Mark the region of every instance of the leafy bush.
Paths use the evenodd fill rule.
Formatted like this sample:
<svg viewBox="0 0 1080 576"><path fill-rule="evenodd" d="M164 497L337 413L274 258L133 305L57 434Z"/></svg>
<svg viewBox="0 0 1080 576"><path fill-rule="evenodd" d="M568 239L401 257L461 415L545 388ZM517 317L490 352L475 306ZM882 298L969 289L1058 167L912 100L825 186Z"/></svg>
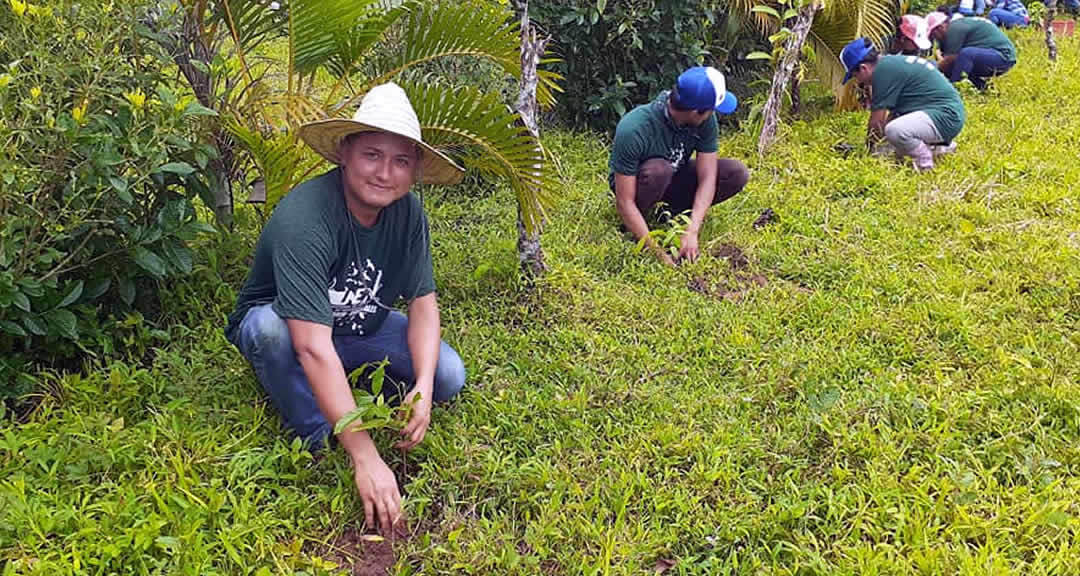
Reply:
<svg viewBox="0 0 1080 576"><path fill-rule="evenodd" d="M0 77L0 349L13 351L0 358L0 401L24 392L27 384L16 376L30 364L53 364L112 347L110 326L118 329L124 323L111 320L111 314L154 305L157 282L188 274L192 268L192 254L186 243L203 229L188 192L206 188L199 172L216 153L214 147L193 141L187 135L196 117L214 114L188 98L172 93L166 83L169 60L136 33L137 6L130 3L78 3L50 0L38 5L13 0L0 9L0 61L7 65Z"/></svg>
<svg viewBox="0 0 1080 576"><path fill-rule="evenodd" d="M562 120L574 127L586 127L609 132L627 108L647 101L661 90L669 87L682 69L703 62L707 56L716 20L719 3L714 0L645 0L633 2L610 2L590 0L538 0L530 4L531 15L554 39L553 52L562 59L552 68L564 76L564 94L559 98L558 111ZM725 26L716 26L718 32L725 32Z"/></svg>

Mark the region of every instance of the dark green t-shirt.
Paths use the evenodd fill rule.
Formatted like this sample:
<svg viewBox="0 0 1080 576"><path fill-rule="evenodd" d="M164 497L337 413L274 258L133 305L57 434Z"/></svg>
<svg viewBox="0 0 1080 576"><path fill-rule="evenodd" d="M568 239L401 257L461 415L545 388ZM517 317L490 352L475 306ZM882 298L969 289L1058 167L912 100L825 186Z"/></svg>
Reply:
<svg viewBox="0 0 1080 576"><path fill-rule="evenodd" d="M609 184L613 186L614 174L636 175L641 162L655 158L664 158L671 162L674 170L680 169L694 152L712 153L717 151L717 122L714 114L699 126L676 127L668 113L668 101L669 91L664 91L651 103L638 106L622 117L617 125L609 163Z"/></svg>
<svg viewBox="0 0 1080 576"><path fill-rule="evenodd" d="M281 318L303 320L331 326L335 335L361 335L373 333L382 323L391 307L401 298L411 300L435 291L427 220L420 200L410 193L384 208L373 227L367 228L356 221L346 207L340 168L297 185L277 206L258 239L253 264L226 329L226 336L233 342L237 327L251 307L270 303Z"/></svg>
<svg viewBox="0 0 1080 576"><path fill-rule="evenodd" d="M929 116L945 142L949 142L958 135L965 121L965 110L959 93L937 68L934 63L916 56L888 55L881 57L874 69L872 79L872 96L871 109L876 110L888 109L895 118L912 112L923 111Z"/></svg>
<svg viewBox="0 0 1080 576"><path fill-rule="evenodd" d="M998 52L1010 63L1016 63L1016 53L1014 45L1009 39L997 26L987 19L974 17L963 17L950 22L944 38L940 44L941 52L946 55L957 54L962 48L973 47L992 49Z"/></svg>

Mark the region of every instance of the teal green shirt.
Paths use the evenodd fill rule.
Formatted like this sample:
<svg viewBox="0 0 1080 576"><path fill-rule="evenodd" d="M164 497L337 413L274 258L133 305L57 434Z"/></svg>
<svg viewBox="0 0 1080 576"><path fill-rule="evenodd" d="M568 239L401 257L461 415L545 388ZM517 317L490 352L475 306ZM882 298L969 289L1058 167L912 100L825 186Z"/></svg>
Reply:
<svg viewBox="0 0 1080 576"><path fill-rule="evenodd" d="M948 142L955 138L962 129L966 117L962 100L958 92L933 63L917 56L886 55L880 57L873 71L871 109L876 110L889 110L893 116L898 117L912 112L923 111L930 117L941 136Z"/></svg>
<svg viewBox="0 0 1080 576"><path fill-rule="evenodd" d="M412 300L435 291L427 220L420 200L410 193L382 209L374 226L369 228L358 223L347 209L340 169L335 169L298 185L278 204L259 237L253 264L225 330L229 340L234 341L235 331L250 308L269 303L281 318L307 321L331 326L335 335L366 335L378 329L392 306L400 299Z"/></svg>
<svg viewBox="0 0 1080 576"><path fill-rule="evenodd" d="M957 54L962 48L973 47L992 49L998 52L1009 62L1016 64L1016 51L1014 45L1004 33L994 24L988 20L975 17L965 17L951 21L944 37L940 44L942 53L946 55Z"/></svg>
<svg viewBox="0 0 1080 576"><path fill-rule="evenodd" d="M714 113L698 127L688 126L677 127L670 118L668 108L669 91L663 91L653 102L636 107L622 118L617 125L609 163L609 185L614 186L614 174L636 175L640 164L649 159L664 158L671 162L674 170L680 169L694 152L713 153L717 151L717 122Z"/></svg>

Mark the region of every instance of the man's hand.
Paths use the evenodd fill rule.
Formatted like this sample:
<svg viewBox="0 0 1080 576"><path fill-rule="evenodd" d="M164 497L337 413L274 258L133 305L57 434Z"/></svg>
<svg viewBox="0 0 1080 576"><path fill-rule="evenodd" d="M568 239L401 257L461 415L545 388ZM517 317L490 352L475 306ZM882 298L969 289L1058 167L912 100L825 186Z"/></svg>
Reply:
<svg viewBox="0 0 1080 576"><path fill-rule="evenodd" d="M432 405L432 399L431 386L422 387L418 384L405 398L404 405L411 405L411 413L408 423L399 433L404 437L394 447L405 450L410 450L421 443L424 438L430 422Z"/></svg>
<svg viewBox="0 0 1080 576"><path fill-rule="evenodd" d="M378 453L364 458L353 460L355 484L363 502L366 525L369 529L375 528L377 519L380 533L385 537L394 537L395 527L403 518L401 506L401 499L394 474L378 455Z"/></svg>
<svg viewBox="0 0 1080 576"><path fill-rule="evenodd" d="M679 254L679 260L686 259L692 262L698 258L699 254L699 249L697 232L688 231L683 234L681 240Z"/></svg>

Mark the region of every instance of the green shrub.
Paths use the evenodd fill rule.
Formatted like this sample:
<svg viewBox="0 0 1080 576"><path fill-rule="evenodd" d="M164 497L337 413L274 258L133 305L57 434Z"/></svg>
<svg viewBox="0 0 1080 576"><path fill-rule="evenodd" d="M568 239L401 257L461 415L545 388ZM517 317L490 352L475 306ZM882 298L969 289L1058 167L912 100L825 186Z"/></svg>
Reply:
<svg viewBox="0 0 1080 576"><path fill-rule="evenodd" d="M539 0L530 4L531 15L553 38L552 50L561 60L552 67L565 77L564 92L559 99L558 110L561 120L573 127L589 127L596 130L610 131L624 112L634 105L643 103L671 85L682 69L707 61L709 65L723 64L708 56L714 35L731 36L730 26L716 24L725 17L716 11L720 4L714 0L645 0L634 2L597 2L593 0Z"/></svg>
<svg viewBox="0 0 1080 576"><path fill-rule="evenodd" d="M216 153L213 147L193 141L189 134L198 117L214 114L188 98L171 92L166 82L169 60L138 34L137 7L130 3L74 3L48 0L37 5L12 0L0 7L0 59L5 67L0 75L0 349L11 352L0 358L0 402L25 391L26 383L16 375L32 365L66 366L89 353L111 349L112 327L118 330L124 322L111 319L128 311L155 307L157 284L191 272L192 254L186 243L207 226L199 222L190 195L205 187L199 172Z"/></svg>

